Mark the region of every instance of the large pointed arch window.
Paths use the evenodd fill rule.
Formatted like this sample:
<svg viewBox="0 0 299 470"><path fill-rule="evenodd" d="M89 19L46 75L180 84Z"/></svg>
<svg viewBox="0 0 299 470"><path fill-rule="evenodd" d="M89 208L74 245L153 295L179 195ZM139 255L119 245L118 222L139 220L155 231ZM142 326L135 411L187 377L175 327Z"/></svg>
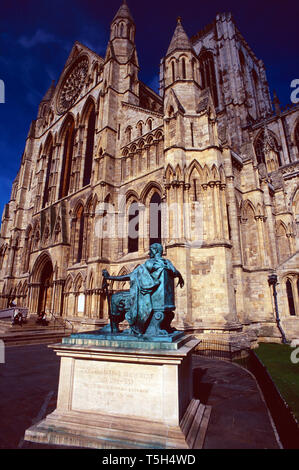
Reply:
<svg viewBox="0 0 299 470"><path fill-rule="evenodd" d="M73 257L74 263L80 263L83 257L84 235L85 230L84 223L85 219L84 214L84 210L83 205L79 205L76 211L73 221L72 231L73 235Z"/></svg>
<svg viewBox="0 0 299 470"><path fill-rule="evenodd" d="M199 59L200 65L200 71L202 86L203 89L209 87L215 107L219 106L218 105L218 97L216 79L214 60L212 52L207 51L203 51L200 55Z"/></svg>
<svg viewBox="0 0 299 470"><path fill-rule="evenodd" d="M128 214L128 253L138 252L139 240L139 212L138 203L134 200L129 207Z"/></svg>
<svg viewBox="0 0 299 470"><path fill-rule="evenodd" d="M49 191L50 191L49 183L52 164L53 147L52 142L52 136L49 140L46 153L47 159L46 178L45 183L43 199L42 204L42 208L44 208L49 201L50 197Z"/></svg>
<svg viewBox="0 0 299 470"><path fill-rule="evenodd" d="M95 123L95 107L93 103L90 107L88 119L87 130L86 150L85 153L84 174L83 175L83 186L89 185L91 178L92 169L93 155L94 145Z"/></svg>
<svg viewBox="0 0 299 470"><path fill-rule="evenodd" d="M150 245L154 243L161 243L161 198L160 196L156 191L151 198L150 201L150 206L149 210L150 216Z"/></svg>
<svg viewBox="0 0 299 470"><path fill-rule="evenodd" d="M258 164L263 163L266 165L268 172L276 170L281 164L281 160L277 141L275 137L268 130L266 135L264 129L258 136L254 144L255 151Z"/></svg>
<svg viewBox="0 0 299 470"><path fill-rule="evenodd" d="M64 133L63 148L63 157L61 175L60 183L59 198L62 198L68 195L70 183L71 169L73 153L74 142L75 132L75 125L74 121L71 117L66 125L66 128Z"/></svg>

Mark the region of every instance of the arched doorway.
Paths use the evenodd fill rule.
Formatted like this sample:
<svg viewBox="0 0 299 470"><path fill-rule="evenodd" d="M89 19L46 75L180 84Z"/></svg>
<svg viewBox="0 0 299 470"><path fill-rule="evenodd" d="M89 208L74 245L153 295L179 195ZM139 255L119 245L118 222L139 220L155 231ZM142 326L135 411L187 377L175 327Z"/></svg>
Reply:
<svg viewBox="0 0 299 470"><path fill-rule="evenodd" d="M38 307L37 311L38 313L43 312L49 313L52 309L52 300L53 278L53 268L52 263L49 258L44 265L41 271L40 280L40 286L38 303Z"/></svg>

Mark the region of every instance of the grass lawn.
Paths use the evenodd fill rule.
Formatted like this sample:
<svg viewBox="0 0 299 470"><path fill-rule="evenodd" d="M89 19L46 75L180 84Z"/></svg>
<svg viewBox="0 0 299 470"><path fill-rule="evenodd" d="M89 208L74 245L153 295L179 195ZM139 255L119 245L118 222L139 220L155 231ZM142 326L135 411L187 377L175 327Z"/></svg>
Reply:
<svg viewBox="0 0 299 470"><path fill-rule="evenodd" d="M288 345L267 343L260 343L259 347L255 351L256 354L267 369L279 391L282 396L291 409L297 420L299 423L299 363L295 364L291 363L290 355L295 350ZM296 355L299 359L299 354Z"/></svg>

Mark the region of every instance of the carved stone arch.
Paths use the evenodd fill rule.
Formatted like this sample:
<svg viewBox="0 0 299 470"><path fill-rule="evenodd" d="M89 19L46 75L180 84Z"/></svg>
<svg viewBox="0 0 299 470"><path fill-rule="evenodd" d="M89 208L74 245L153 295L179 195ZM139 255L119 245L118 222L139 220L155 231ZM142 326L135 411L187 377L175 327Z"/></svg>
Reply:
<svg viewBox="0 0 299 470"><path fill-rule="evenodd" d="M92 213L95 214L96 208L98 204L99 199L97 194L94 194L93 197L91 206L92 208Z"/></svg>
<svg viewBox="0 0 299 470"><path fill-rule="evenodd" d="M44 244L46 244L49 239L51 236L51 229L49 216L47 215L43 231L42 238Z"/></svg>
<svg viewBox="0 0 299 470"><path fill-rule="evenodd" d="M167 60L166 67L169 71L168 78L170 83L174 82L176 80L177 76L177 60L175 56L172 56Z"/></svg>
<svg viewBox="0 0 299 470"><path fill-rule="evenodd" d="M166 183L169 184L174 180L175 172L175 171L171 164L168 164L166 169L165 174Z"/></svg>
<svg viewBox="0 0 299 470"><path fill-rule="evenodd" d="M148 117L146 121L147 130L150 131L152 131L153 122L153 118L149 117Z"/></svg>
<svg viewBox="0 0 299 470"><path fill-rule="evenodd" d="M132 126L130 125L128 125L125 130L125 134L126 138L125 137L126 143L126 144L130 143L132 139Z"/></svg>
<svg viewBox="0 0 299 470"><path fill-rule="evenodd" d="M36 220L34 223L33 232L33 245L35 248L37 247L39 243L41 238L40 225L39 221Z"/></svg>
<svg viewBox="0 0 299 470"><path fill-rule="evenodd" d="M45 265L49 262L52 264L52 260L50 255L48 251L46 250L41 253L37 258L34 263L31 273L31 282L35 283L40 281L41 273Z"/></svg>
<svg viewBox="0 0 299 470"><path fill-rule="evenodd" d="M94 200L93 194L90 194L87 199L85 205L85 211L90 214L92 212L93 202L93 198Z"/></svg>
<svg viewBox="0 0 299 470"><path fill-rule="evenodd" d="M255 152L256 158L258 164L262 163L266 164L266 160L265 151L266 147L271 149L277 153L278 160L280 165L281 163L279 153L280 146L278 137L274 132L268 129L260 129L256 135L253 144Z"/></svg>
<svg viewBox="0 0 299 470"><path fill-rule="evenodd" d="M128 270L124 265L119 271L118 276L126 275L129 274Z"/></svg>
<svg viewBox="0 0 299 470"><path fill-rule="evenodd" d="M98 82L98 78L100 74L100 63L96 61L92 64L91 75L92 81L94 85Z"/></svg>
<svg viewBox="0 0 299 470"><path fill-rule="evenodd" d="M248 213L248 211L252 211L254 218L256 215L256 209L253 203L248 199L244 200L246 201L242 201L240 209L242 218L245 219L247 219Z"/></svg>
<svg viewBox="0 0 299 470"><path fill-rule="evenodd" d="M194 159L189 166L186 171L186 182L189 183L192 177L192 173L193 175L195 171L196 172L200 181L202 181L203 175L202 176L203 170L200 164L197 160Z"/></svg>
<svg viewBox="0 0 299 470"><path fill-rule="evenodd" d="M138 148L141 149L143 148L145 144L145 140L144 139L140 139L137 144Z"/></svg>
<svg viewBox="0 0 299 470"><path fill-rule="evenodd" d="M127 191L125 199L126 201L126 205L130 204L134 199L135 201L138 202L140 201L140 198L137 192L132 189L128 190L130 191Z"/></svg>
<svg viewBox="0 0 299 470"><path fill-rule="evenodd" d="M135 127L138 133L138 136L142 136L144 133L144 122L143 120L139 120L136 125Z"/></svg>
<svg viewBox="0 0 299 470"><path fill-rule="evenodd" d="M73 286L74 284L74 290L76 293L81 292L83 292L85 289L85 280L84 276L81 271L78 273L77 273L74 279Z"/></svg>
<svg viewBox="0 0 299 470"><path fill-rule="evenodd" d="M48 151L49 153L50 148L53 144L54 141L52 132L50 131L49 131L46 138L43 148L43 154L47 154Z"/></svg>
<svg viewBox="0 0 299 470"><path fill-rule="evenodd" d="M286 225L282 220L278 220L276 223L276 235L278 254L279 261L280 263L290 256L291 252L289 240L288 235L288 230Z"/></svg>
<svg viewBox="0 0 299 470"><path fill-rule="evenodd" d="M157 192L161 198L163 193L161 186L158 183L154 182L149 182L142 191L140 196L140 200L143 205L148 207L149 203L150 200L154 193Z"/></svg>
<svg viewBox="0 0 299 470"><path fill-rule="evenodd" d="M188 55L184 52L179 56L178 60L179 68L179 78L181 79L185 79L189 78L189 65L190 61ZM187 65L188 63L188 67Z"/></svg>
<svg viewBox="0 0 299 470"><path fill-rule="evenodd" d="M137 148L136 144L132 144L134 145L131 145L130 149L130 153L136 153L137 149Z"/></svg>
<svg viewBox="0 0 299 470"><path fill-rule="evenodd" d="M211 181L210 170L206 163L203 168L203 173L202 171L203 179L203 184L207 185L207 184Z"/></svg>
<svg viewBox="0 0 299 470"><path fill-rule="evenodd" d="M87 289L90 290L94 288L95 279L95 275L93 270L91 270L88 275L86 285Z"/></svg>
<svg viewBox="0 0 299 470"><path fill-rule="evenodd" d="M222 185L225 184L226 184L226 177L225 173L224 166L221 164L219 168L219 171L220 181Z"/></svg>
<svg viewBox="0 0 299 470"><path fill-rule="evenodd" d="M68 126L71 122L74 122L74 125L76 120L74 115L73 112L68 112L63 121L58 132L58 142L61 143L63 142L63 139L66 133Z"/></svg>
<svg viewBox="0 0 299 470"><path fill-rule="evenodd" d="M169 92L169 94L165 104L165 113L168 118L170 118L172 117L178 112L179 108L179 103L175 95L172 89L170 94Z"/></svg>
<svg viewBox="0 0 299 470"><path fill-rule="evenodd" d="M161 130L157 130L154 135L157 141L158 140L163 140L164 136L163 137L163 132Z"/></svg>
<svg viewBox="0 0 299 470"><path fill-rule="evenodd" d="M178 164L177 163L175 170L176 180L178 181L182 181L183 179L183 171L180 165Z"/></svg>
<svg viewBox="0 0 299 470"><path fill-rule="evenodd" d="M140 199L135 191L131 190L126 194L125 222L125 228L127 244L128 253L138 252L139 248L139 244L140 222Z"/></svg>
<svg viewBox="0 0 299 470"><path fill-rule="evenodd" d="M220 181L220 177L218 169L216 165L214 164L213 163L211 170L210 175L211 173L211 177L213 181Z"/></svg>
<svg viewBox="0 0 299 470"><path fill-rule="evenodd" d="M95 110L97 105L96 100L92 95L89 95L85 102L85 103L80 116L79 115L80 124L85 124L88 119L92 107L94 107Z"/></svg>
<svg viewBox="0 0 299 470"><path fill-rule="evenodd" d="M66 279L64 286L64 292L67 293L73 292L74 288L73 282L74 282L73 274L69 273Z"/></svg>
<svg viewBox="0 0 299 470"><path fill-rule="evenodd" d="M278 236L281 235L285 235L287 232L287 227L286 225L282 220L278 220L276 223L276 232Z"/></svg>
<svg viewBox="0 0 299 470"><path fill-rule="evenodd" d="M151 145L153 143L154 139L154 138L153 134L151 134L147 136L146 140L146 144Z"/></svg>
<svg viewBox="0 0 299 470"><path fill-rule="evenodd" d="M81 198L79 198L76 202L72 210L72 217L76 217L77 214L79 209L80 209L82 206L84 211L85 205L84 200Z"/></svg>

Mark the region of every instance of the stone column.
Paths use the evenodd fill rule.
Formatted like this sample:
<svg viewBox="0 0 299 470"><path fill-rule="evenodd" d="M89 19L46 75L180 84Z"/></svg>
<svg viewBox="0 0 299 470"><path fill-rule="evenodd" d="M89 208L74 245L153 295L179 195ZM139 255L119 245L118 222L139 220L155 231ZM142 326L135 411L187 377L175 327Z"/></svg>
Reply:
<svg viewBox="0 0 299 470"><path fill-rule="evenodd" d="M266 265L265 260L265 247L263 233L263 228L261 224L263 223L263 216L255 216L254 218L256 222L257 228L259 245L258 250L259 248L259 254L260 264L263 268Z"/></svg>

